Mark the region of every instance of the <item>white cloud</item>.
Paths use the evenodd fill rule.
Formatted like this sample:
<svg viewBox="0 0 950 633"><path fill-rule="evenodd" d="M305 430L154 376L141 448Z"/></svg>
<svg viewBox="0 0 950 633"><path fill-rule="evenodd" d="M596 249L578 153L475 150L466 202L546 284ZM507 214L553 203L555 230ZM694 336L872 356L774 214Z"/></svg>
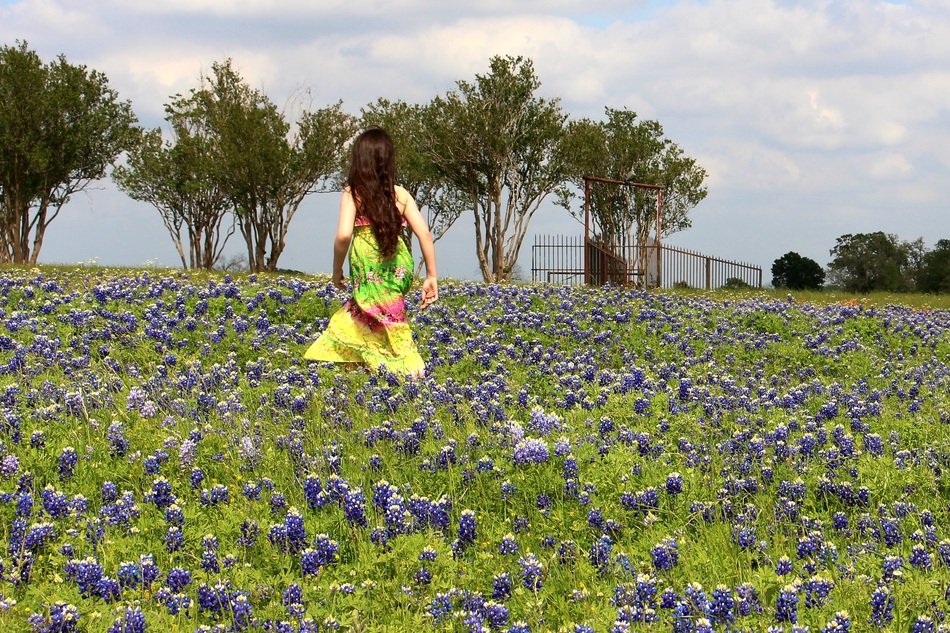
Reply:
<svg viewBox="0 0 950 633"><path fill-rule="evenodd" d="M912 173L912 167L907 158L903 155L899 153L881 155L871 158L870 173L874 178L891 180L894 179L901 179Z"/></svg>

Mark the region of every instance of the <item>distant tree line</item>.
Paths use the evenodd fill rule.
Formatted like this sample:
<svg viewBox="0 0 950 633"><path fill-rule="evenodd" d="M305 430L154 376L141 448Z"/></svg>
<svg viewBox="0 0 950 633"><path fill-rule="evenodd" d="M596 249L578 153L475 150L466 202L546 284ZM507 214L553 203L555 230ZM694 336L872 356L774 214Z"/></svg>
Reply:
<svg viewBox="0 0 950 633"><path fill-rule="evenodd" d="M688 212L706 196L705 171L664 135L659 122L640 120L633 111L606 109L606 120L569 120L558 99L539 96L540 82L529 59L507 56L490 58L488 71L421 105L381 99L349 115L340 102L310 111L298 98L289 104L299 114L292 119L259 90L250 87L229 60L215 64L187 95L173 95L165 106L166 129L140 128L128 101L121 101L101 73L67 63L63 57L46 65L24 42L0 48L0 261L23 263L37 261L46 229L70 197L104 174L122 156L125 160L111 172L116 183L127 195L155 206L185 268L211 268L220 264L227 241L237 233L244 241L251 271L276 271L295 212L311 192L340 190L349 146L358 131L373 124L387 128L397 144L399 181L415 196L437 240L464 214L474 219L476 256L485 281L509 280L532 217L549 196L576 215L575 197L585 174L650 182L664 186L664 235L689 227ZM602 228L636 225L641 242L656 224L656 203L627 193L610 196L592 209Z"/></svg>
<svg viewBox="0 0 950 633"><path fill-rule="evenodd" d="M950 293L950 239L940 239L932 250L928 250L921 238L910 242L901 241L894 235L878 231L873 233L846 234L839 237L830 252L832 259L827 266L827 278L831 285L854 293L866 293L874 291L899 292ZM789 252L774 261L772 267L772 285L777 288L800 289L821 289L826 282L826 271L816 262L795 252Z"/></svg>

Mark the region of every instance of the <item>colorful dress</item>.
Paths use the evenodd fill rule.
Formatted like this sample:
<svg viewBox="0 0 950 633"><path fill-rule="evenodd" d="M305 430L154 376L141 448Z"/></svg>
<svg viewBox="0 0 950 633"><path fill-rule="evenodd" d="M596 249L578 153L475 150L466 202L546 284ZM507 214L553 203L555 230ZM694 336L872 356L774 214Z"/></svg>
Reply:
<svg viewBox="0 0 950 633"><path fill-rule="evenodd" d="M383 261L372 228L364 218L357 218L349 253L350 275L354 295L331 317L327 329L305 352L304 357L310 360L364 364L372 368L384 368L394 373L420 377L424 372L424 363L416 348L406 314L405 295L410 289L413 277L413 258L405 242L400 237L394 257Z"/></svg>

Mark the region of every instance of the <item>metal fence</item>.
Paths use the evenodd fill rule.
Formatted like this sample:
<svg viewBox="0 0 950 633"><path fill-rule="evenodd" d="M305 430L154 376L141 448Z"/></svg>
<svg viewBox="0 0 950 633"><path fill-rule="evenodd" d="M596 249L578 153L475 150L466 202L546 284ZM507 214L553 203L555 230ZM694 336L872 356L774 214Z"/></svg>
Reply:
<svg viewBox="0 0 950 633"><path fill-rule="evenodd" d="M642 253L633 245L618 253L578 236L549 235L536 235L532 249L532 281L569 285L633 285L650 288L685 287L711 289L739 283L762 288L762 268L751 264L709 256L692 250L666 245L657 248L654 244L647 245Z"/></svg>

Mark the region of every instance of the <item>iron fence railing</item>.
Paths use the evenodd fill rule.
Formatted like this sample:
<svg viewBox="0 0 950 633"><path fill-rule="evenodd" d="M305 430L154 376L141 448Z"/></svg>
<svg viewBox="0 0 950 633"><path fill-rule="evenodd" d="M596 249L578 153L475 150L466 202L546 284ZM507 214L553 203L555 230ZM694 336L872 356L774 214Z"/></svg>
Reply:
<svg viewBox="0 0 950 633"><path fill-rule="evenodd" d="M537 235L532 246L532 281L573 285L629 285L651 288L685 287L711 289L740 283L762 288L762 268L751 264L707 255L687 249L668 245L647 245L642 252L635 246L619 249L610 249L591 241L585 241L584 236Z"/></svg>

